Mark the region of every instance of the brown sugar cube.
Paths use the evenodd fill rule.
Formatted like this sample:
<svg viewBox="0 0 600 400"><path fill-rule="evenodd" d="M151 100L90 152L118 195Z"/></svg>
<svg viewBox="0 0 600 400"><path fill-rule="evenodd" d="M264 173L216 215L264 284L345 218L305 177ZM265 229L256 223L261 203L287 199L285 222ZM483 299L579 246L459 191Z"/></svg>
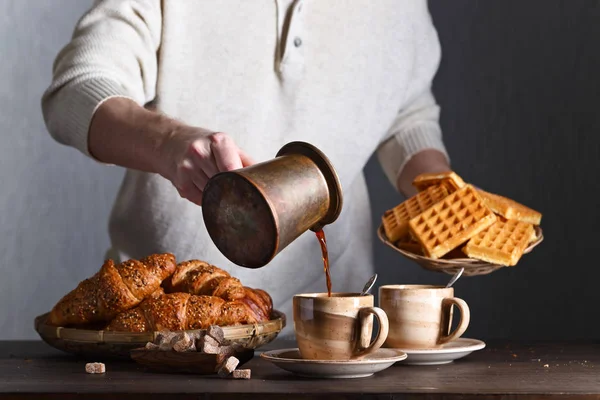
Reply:
<svg viewBox="0 0 600 400"><path fill-rule="evenodd" d="M206 335L202 333L195 336L195 346L197 350L197 351L201 352L204 350L202 350L204 346Z"/></svg>
<svg viewBox="0 0 600 400"><path fill-rule="evenodd" d="M194 351L196 350L195 346L195 342L190 336L190 335L185 332L180 336L178 336L178 340L173 344L173 350L177 352L187 352Z"/></svg>
<svg viewBox="0 0 600 400"><path fill-rule="evenodd" d="M85 367L85 369L86 373L91 374L102 374L106 372L105 365L106 364L95 362L93 363L87 363Z"/></svg>
<svg viewBox="0 0 600 400"><path fill-rule="evenodd" d="M224 334L223 330L219 326L213 325L211 325L208 329L206 334L216 340L218 344L222 344L224 340Z"/></svg>
<svg viewBox="0 0 600 400"><path fill-rule="evenodd" d="M239 363L239 359L235 357L228 357L219 367L217 372L220 377L226 377L232 373L235 370Z"/></svg>
<svg viewBox="0 0 600 400"><path fill-rule="evenodd" d="M179 332L174 332L172 336L171 337L170 343L172 350L176 343L181 341L184 340L184 336L185 332L181 331Z"/></svg>
<svg viewBox="0 0 600 400"><path fill-rule="evenodd" d="M159 351L171 351L173 347L177 333L168 331L161 331L156 335L154 343L159 345Z"/></svg>
<svg viewBox="0 0 600 400"><path fill-rule="evenodd" d="M206 335L204 338L204 343L208 344L211 346L218 348L220 347L220 343L215 339L210 336Z"/></svg>
<svg viewBox="0 0 600 400"><path fill-rule="evenodd" d="M176 332L171 336L170 343L172 347L176 342L183 340L183 337L185 332Z"/></svg>
<svg viewBox="0 0 600 400"><path fill-rule="evenodd" d="M205 340L203 344L202 343L201 352L202 352L206 354L219 354L220 349L218 345L214 345L209 342Z"/></svg>
<svg viewBox="0 0 600 400"><path fill-rule="evenodd" d="M149 350L157 350L161 347L160 346L156 344L151 342L147 342L145 346L146 349Z"/></svg>
<svg viewBox="0 0 600 400"><path fill-rule="evenodd" d="M250 379L251 377L251 370L249 369L237 369L233 371L232 375L234 379Z"/></svg>

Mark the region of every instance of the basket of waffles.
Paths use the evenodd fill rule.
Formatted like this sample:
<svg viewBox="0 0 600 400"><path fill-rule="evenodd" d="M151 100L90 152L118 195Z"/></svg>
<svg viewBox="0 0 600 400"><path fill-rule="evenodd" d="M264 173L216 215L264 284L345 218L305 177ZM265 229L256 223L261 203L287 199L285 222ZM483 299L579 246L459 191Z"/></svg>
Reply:
<svg viewBox="0 0 600 400"><path fill-rule="evenodd" d="M453 274L464 268L464 276L471 276L488 274L502 267L515 266L524 254L528 253L544 239L540 226L542 214L509 198L485 191L465 182L459 175L452 171L442 173L422 174L415 178L413 184L418 190L417 194L384 213L378 235L381 241L406 257L416 262L425 269Z"/></svg>

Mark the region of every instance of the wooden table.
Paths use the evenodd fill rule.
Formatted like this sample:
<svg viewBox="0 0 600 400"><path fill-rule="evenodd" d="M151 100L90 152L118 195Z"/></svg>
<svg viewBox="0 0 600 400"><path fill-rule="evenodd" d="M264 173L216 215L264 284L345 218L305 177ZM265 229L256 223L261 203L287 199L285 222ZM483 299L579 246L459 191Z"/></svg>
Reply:
<svg viewBox="0 0 600 400"><path fill-rule="evenodd" d="M84 372L85 361L59 352L40 342L14 342L0 342L0 398L63 399L114 399L118 398L151 400L156 399L286 399L397 399L412 398L435 399L487 399L510 398L553 399L561 398L600 399L600 343L489 343L487 348L449 365L422 367L396 365L369 378L345 380L326 380L298 378L256 357L244 366L252 369L252 380L237 380L187 375L150 373L132 362L107 362L107 373L103 375L89 375Z"/></svg>

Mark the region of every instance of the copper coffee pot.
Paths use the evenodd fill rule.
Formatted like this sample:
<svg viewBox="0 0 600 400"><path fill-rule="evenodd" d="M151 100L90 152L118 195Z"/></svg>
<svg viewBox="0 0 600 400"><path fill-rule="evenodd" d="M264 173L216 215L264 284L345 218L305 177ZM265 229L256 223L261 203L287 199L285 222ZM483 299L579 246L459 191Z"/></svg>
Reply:
<svg viewBox="0 0 600 400"><path fill-rule="evenodd" d="M259 268L266 265L281 251L303 233L310 229L316 232L337 219L342 209L342 189L336 171L325 155L314 146L303 142L291 142L281 148L274 159L237 170L219 173L211 178L204 189L202 208L204 221L210 237L222 254L235 264L250 268Z"/></svg>

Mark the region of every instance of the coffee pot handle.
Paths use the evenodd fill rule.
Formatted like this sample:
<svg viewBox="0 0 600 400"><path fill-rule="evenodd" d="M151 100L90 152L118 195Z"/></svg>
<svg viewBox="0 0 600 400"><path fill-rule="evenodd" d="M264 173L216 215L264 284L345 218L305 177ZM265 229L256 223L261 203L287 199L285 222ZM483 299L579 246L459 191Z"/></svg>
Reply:
<svg viewBox="0 0 600 400"><path fill-rule="evenodd" d="M453 332L447 334L445 333L441 336L439 340L439 344L447 343L455 340L459 338L463 335L467 328L469 324L470 320L470 310L466 302L459 298L451 297L453 298L443 298L442 304L445 314L449 317L447 318L448 324L448 330L451 329L449 325L451 321L450 316L452 306L456 305L460 311L461 316L459 324Z"/></svg>
<svg viewBox="0 0 600 400"><path fill-rule="evenodd" d="M380 307L364 307L359 310L360 333L357 340L361 341L367 330L368 318L369 316L374 315L377 319L379 323L379 328L375 340L366 347L362 348L358 352L353 358L363 357L364 356L373 353L381 347L387 338L389 329L389 322L386 314ZM359 348L362 345L359 341Z"/></svg>

